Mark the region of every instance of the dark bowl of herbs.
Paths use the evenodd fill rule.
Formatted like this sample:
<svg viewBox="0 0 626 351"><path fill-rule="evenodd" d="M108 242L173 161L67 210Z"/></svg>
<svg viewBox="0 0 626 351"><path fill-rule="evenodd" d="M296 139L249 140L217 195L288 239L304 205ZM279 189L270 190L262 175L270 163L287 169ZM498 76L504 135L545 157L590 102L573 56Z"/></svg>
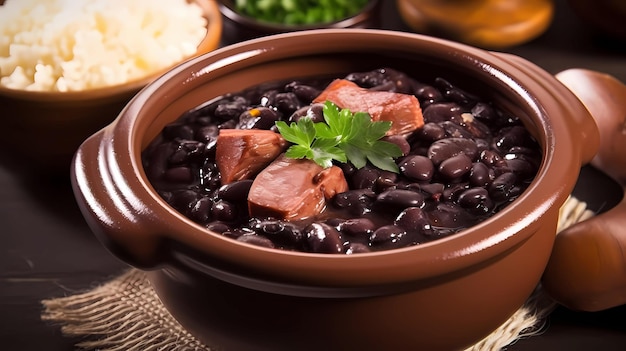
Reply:
<svg viewBox="0 0 626 351"><path fill-rule="evenodd" d="M352 1L342 0L313 1L309 0L292 0L288 1L274 0L262 1L240 0L219 0L220 8L224 21L224 44L230 44L245 40L273 34L303 30L329 28L370 28L379 26L379 11L381 0L356 0Z"/></svg>

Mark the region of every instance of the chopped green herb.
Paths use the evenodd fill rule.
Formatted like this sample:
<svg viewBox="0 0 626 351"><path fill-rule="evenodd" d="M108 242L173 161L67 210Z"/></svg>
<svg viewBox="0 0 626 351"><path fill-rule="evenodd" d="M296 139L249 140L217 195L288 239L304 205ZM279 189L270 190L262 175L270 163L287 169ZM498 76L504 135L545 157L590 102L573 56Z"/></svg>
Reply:
<svg viewBox="0 0 626 351"><path fill-rule="evenodd" d="M394 159L402 155L400 148L395 144L380 140L391 127L391 122L385 121L372 121L370 115L365 112L352 112L348 109L341 109L331 101L326 101L323 110L325 122L314 123L309 117L304 117L295 122L288 124L282 120L275 123L282 137L295 145L290 146L286 152L286 157L298 159L306 158L312 160L324 168L332 166L333 160L344 163L349 161L357 168L362 168L368 161L375 166L383 170L398 172L398 167Z"/></svg>
<svg viewBox="0 0 626 351"><path fill-rule="evenodd" d="M328 23L338 21L356 14L368 3L368 0L235 0L235 9L242 14L249 16L261 21L292 25Z"/></svg>

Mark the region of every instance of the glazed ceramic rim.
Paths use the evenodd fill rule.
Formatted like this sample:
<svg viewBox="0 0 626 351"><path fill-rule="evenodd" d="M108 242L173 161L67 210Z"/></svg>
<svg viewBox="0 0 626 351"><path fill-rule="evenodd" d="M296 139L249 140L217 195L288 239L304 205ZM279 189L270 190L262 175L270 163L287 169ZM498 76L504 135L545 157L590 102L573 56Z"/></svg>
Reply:
<svg viewBox="0 0 626 351"><path fill-rule="evenodd" d="M306 25L287 25L276 23L259 21L251 17L241 14L233 8L232 1L219 1L220 10L224 16L233 22L251 29L261 31L267 33L274 33L298 30L308 30L326 28L349 28L361 22L368 17L368 13L374 9L381 0L369 0L367 4L357 13L353 15L337 21L331 22Z"/></svg>
<svg viewBox="0 0 626 351"><path fill-rule="evenodd" d="M32 91L20 89L14 89L0 86L0 95L22 100L42 101L57 104L64 104L68 102L103 99L109 99L115 96L121 96L139 91L149 83L162 75L180 63L181 62L177 62L141 77L136 78L130 81L116 85L100 87L86 90L62 92L54 91ZM202 7L204 15L207 20L207 32L205 36L198 45L196 52L182 61L186 61L199 56L217 48L220 43L222 31L222 19L220 10L216 2L211 0L192 0Z"/></svg>
<svg viewBox="0 0 626 351"><path fill-rule="evenodd" d="M573 185L577 176L569 170L552 166L557 159L570 158L574 163L577 149L564 119L548 120L544 102L553 99L551 87L531 82L529 87L516 78L531 74L548 75L544 72L526 72L490 52L460 44L417 34L370 29L322 29L274 35L229 46L209 53L178 66L147 86L127 105L111 131L122 144L115 147L127 147L128 152L117 153L115 162L130 164L132 171L124 177L142 189L133 188L136 196L156 217L169 219L162 220L170 239L189 246L192 240L203 254L201 261L194 261L198 269L215 276L223 274L232 282L244 285L264 284L267 278L277 284L284 282L291 284L316 285L328 287L352 287L368 285L374 280L380 285L391 285L450 273L492 260L528 240L532 234L516 234L522 228L529 228L534 231L541 227L541 219L563 202L571 190L568 186L568 178ZM289 56L311 53L303 44L316 41L346 45L353 49L361 45L372 47L393 42L411 53L426 53L451 61L460 67L478 72L492 83L516 96L516 100L526 103L533 122L542 134L539 138L546 152L536 178L544 181L534 181L518 199L495 216L460 233L425 244L399 249L354 255L335 255L294 252L263 248L235 241L217 234L207 235L208 231L171 208L154 190L145 176L140 157L142 138L141 131L150 120L146 118L134 120L142 114L142 107L157 90L171 92L175 85L184 84L191 88L202 84L224 70L265 58L267 54ZM295 37L301 45L280 46L280 42ZM523 209L522 202L536 202L537 207L531 210ZM484 234L496 227L498 234ZM541 92L542 96L531 95L532 91ZM526 215L521 216L514 214L520 211ZM332 278L325 273L334 271ZM210 261L217 266L203 264ZM338 49L327 47L323 51ZM554 144L559 139L559 148ZM183 231L176 227L182 225Z"/></svg>

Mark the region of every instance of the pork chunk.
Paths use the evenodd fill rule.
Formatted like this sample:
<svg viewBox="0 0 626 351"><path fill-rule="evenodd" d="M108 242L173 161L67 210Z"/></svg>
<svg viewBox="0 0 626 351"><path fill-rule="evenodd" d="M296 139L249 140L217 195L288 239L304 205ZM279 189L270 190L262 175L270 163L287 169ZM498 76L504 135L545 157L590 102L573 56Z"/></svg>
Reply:
<svg viewBox="0 0 626 351"><path fill-rule="evenodd" d="M216 163L220 172L222 184L227 184L237 180L250 179L268 165L288 147L288 143L280 134L267 130L245 129L221 129L216 142Z"/></svg>
<svg viewBox="0 0 626 351"><path fill-rule="evenodd" d="M303 159L292 159L281 155L266 168L257 175L251 187L248 197L248 204L250 215L254 217L271 217L287 220L300 220L315 216L325 209L326 201L338 193L348 191L348 186L342 170L336 166L324 169L311 160Z"/></svg>
<svg viewBox="0 0 626 351"><path fill-rule="evenodd" d="M350 81L343 79L336 79L328 85L326 89L313 101L318 102L331 101L341 108L346 108L354 112L368 112L373 121L388 121L393 122L387 135L403 134L412 132L424 125L424 121L421 108L418 100L414 95L383 91L375 91L362 88Z"/></svg>

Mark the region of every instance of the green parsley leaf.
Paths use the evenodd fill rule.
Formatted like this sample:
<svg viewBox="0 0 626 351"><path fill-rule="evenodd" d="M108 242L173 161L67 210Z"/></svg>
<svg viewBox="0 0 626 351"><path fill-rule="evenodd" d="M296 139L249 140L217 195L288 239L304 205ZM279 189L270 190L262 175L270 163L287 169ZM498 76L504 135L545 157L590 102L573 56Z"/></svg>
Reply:
<svg viewBox="0 0 626 351"><path fill-rule="evenodd" d="M299 159L306 158L312 160L324 168L331 167L334 161L345 163L349 161L357 168L362 168L369 162L377 168L397 173L399 171L394 159L402 155L400 148L395 144L380 140L391 127L391 122L385 121L372 121L370 115L365 112L352 112L348 109L341 109L329 100L324 103L323 113L325 122L314 123L309 117L304 117L295 122L288 124L282 120L275 123L281 135L288 141L294 144L287 149L286 157Z"/></svg>

